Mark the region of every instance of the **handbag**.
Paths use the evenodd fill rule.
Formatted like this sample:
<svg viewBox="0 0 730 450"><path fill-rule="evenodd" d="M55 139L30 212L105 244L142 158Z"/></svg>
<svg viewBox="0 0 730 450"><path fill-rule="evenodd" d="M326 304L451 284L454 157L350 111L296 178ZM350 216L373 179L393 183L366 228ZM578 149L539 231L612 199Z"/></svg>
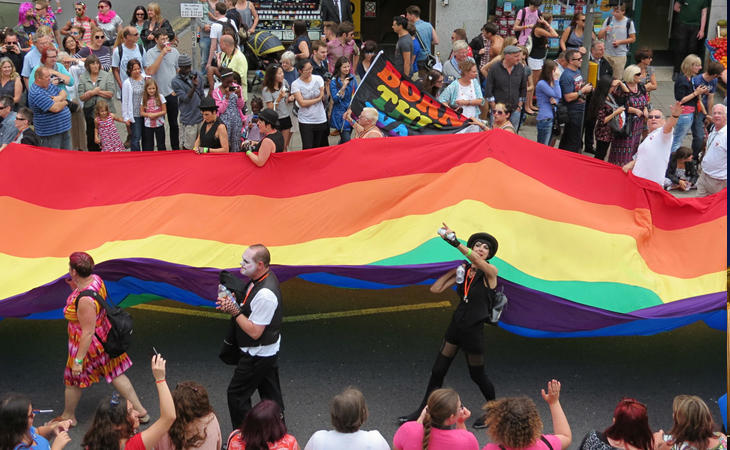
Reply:
<svg viewBox="0 0 730 450"><path fill-rule="evenodd" d="M430 49L427 49L418 32L416 32L415 35L418 40L420 45L423 50L428 52L426 57L425 66L429 71L434 69L434 67L439 60L431 53Z"/></svg>
<svg viewBox="0 0 730 450"><path fill-rule="evenodd" d="M624 111L616 115L609 121L609 126L614 134L615 135L621 137L630 136L632 120L630 115ZM610 93L607 97L606 102L614 111L620 107Z"/></svg>
<svg viewBox="0 0 730 450"><path fill-rule="evenodd" d="M566 124L569 120L569 113L567 104L563 102L559 102L556 109L556 116L558 124Z"/></svg>

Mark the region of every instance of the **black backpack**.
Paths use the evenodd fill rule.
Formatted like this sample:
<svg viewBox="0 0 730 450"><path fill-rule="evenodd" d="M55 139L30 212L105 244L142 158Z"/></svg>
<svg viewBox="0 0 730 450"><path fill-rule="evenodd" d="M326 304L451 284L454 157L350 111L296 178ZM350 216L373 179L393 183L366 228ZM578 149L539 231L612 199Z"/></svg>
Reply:
<svg viewBox="0 0 730 450"><path fill-rule="evenodd" d="M628 19L626 25L627 38L629 37L630 33L630 29L632 22L633 21L629 18L626 19ZM608 16L606 26L610 26L613 16L611 15Z"/></svg>
<svg viewBox="0 0 730 450"><path fill-rule="evenodd" d="M119 44L117 48L118 49L119 61L120 65L119 70L122 71L126 71L126 67L121 67L121 62L123 58L124 46L125 48L124 44ZM144 48L141 43L137 43L138 50L141 56L139 57L143 59L145 53ZM144 62L139 60L140 64Z"/></svg>
<svg viewBox="0 0 730 450"><path fill-rule="evenodd" d="M95 333L96 337L102 344L106 353L112 358L116 358L126 352L130 348L133 331L133 321L129 313L116 305L108 302L97 292L92 290L83 290L77 297L75 303L77 310L79 299L84 296L88 296L94 298L103 307L106 312L111 328L108 333L106 341L102 340L100 336Z"/></svg>

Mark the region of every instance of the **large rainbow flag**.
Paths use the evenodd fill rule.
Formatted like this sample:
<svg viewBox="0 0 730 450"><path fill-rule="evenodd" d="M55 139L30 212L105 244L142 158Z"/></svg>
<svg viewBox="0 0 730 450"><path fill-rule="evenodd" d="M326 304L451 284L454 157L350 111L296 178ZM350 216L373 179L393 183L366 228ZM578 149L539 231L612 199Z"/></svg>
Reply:
<svg viewBox="0 0 730 450"><path fill-rule="evenodd" d="M295 277L342 287L375 289L429 282L457 263L458 254L435 234L445 220L463 241L474 231L487 231L499 238L499 251L493 262L499 268L500 282L510 300L500 325L515 333L538 337L631 335L656 333L702 320L717 328L725 329L727 191L705 198L677 199L650 182L623 173L619 168L590 158L553 149L501 131L473 134L356 140L342 146L273 155L264 168L255 168L242 154L198 155L187 151L113 154L73 152L11 145L0 153L0 317L58 318L69 290L66 284L68 254L81 249L92 254L114 300L120 301L133 294L149 294L191 304L213 306L219 269L236 267L246 246L260 242L271 248L275 272L284 280Z"/></svg>

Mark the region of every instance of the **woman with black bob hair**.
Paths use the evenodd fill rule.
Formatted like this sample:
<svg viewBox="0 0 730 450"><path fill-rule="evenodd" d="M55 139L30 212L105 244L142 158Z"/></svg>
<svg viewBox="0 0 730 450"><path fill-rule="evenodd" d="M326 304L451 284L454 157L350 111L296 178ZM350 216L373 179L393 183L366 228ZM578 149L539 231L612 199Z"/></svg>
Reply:
<svg viewBox="0 0 730 450"><path fill-rule="evenodd" d="M495 399L495 390L485 371L484 352L484 324L492 321L492 308L497 304L497 295L498 269L487 261L496 255L499 242L491 235L484 232L472 234L465 245L458 240L454 231L443 222L443 226L438 232L442 239L459 251L469 261L450 270L437 279L429 290L434 293L441 293L455 286L460 300L445 334L440 350L434 363L425 394L420 405L413 413L397 418L400 423L416 420L420 415L431 393L436 389L442 387L445 376L453 360L460 349L465 352L471 380L476 383L485 399L489 401ZM485 427L483 416L471 425L477 429Z"/></svg>
<svg viewBox="0 0 730 450"><path fill-rule="evenodd" d="M126 450L142 450L154 448L170 428L176 418L175 407L171 393L165 379L166 373L166 360L158 354L152 357L151 367L159 397L161 417L145 430L141 432L136 432L140 425L139 414L132 406L132 402L115 393L102 399L95 413L91 427L84 436L81 446L86 450L106 450L122 448Z"/></svg>
<svg viewBox="0 0 730 450"><path fill-rule="evenodd" d="M7 393L0 400L0 449L41 449L62 450L71 440L66 430L72 425L70 420L56 422L36 428L32 425L35 414L30 399L24 395L15 393ZM49 442L55 435L55 440L49 448Z"/></svg>

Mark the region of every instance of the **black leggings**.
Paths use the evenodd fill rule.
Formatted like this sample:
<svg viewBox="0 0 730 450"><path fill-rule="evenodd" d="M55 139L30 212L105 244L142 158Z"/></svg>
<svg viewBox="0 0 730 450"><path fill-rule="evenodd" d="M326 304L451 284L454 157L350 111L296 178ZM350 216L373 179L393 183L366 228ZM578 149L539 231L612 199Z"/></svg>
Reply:
<svg viewBox="0 0 730 450"><path fill-rule="evenodd" d="M83 110L86 124L86 131L87 147L88 151L101 151L100 145L95 142L95 131L94 108L91 108L86 108Z"/></svg>
<svg viewBox="0 0 730 450"><path fill-rule="evenodd" d="M443 382L453 360L458 352L460 347L454 344L444 340L440 351L434 363L426 391L425 395L419 408L418 413L425 407L429 396L433 391L443 386ZM479 388L486 401L495 399L495 390L493 384L487 376L484 365L484 355L480 353L469 353L465 352L466 361L468 366L470 377Z"/></svg>
<svg viewBox="0 0 730 450"><path fill-rule="evenodd" d="M299 122L299 128L301 136L302 145L302 149L306 149L324 147L329 145L328 141L329 129L327 122L319 124L308 124Z"/></svg>
<svg viewBox="0 0 730 450"><path fill-rule="evenodd" d="M607 141L596 140L595 158L600 160L604 160L608 152L611 142Z"/></svg>

